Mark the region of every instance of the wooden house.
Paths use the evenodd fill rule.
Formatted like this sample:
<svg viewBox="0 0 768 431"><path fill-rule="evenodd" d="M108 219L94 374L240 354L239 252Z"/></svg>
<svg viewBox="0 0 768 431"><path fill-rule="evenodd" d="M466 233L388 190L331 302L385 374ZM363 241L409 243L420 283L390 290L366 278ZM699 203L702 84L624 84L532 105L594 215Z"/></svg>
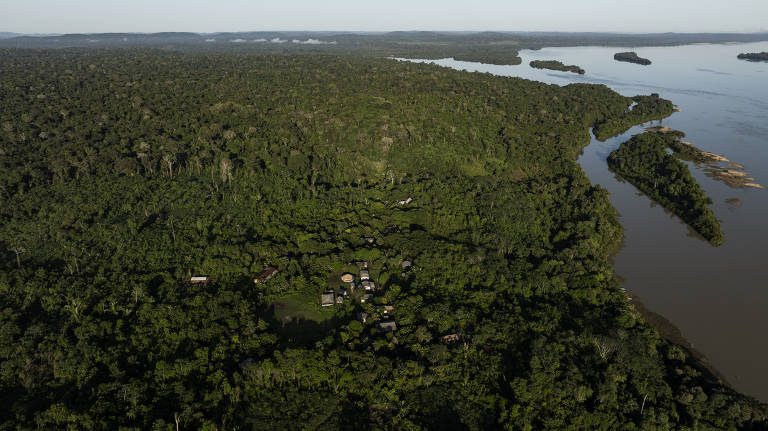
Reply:
<svg viewBox="0 0 768 431"><path fill-rule="evenodd" d="M215 280L215 278L206 276L193 276L186 280L186 281L193 284L198 284L211 282Z"/></svg>
<svg viewBox="0 0 768 431"><path fill-rule="evenodd" d="M332 292L328 292L321 294L321 306L326 307L335 305L334 304L334 293Z"/></svg>
<svg viewBox="0 0 768 431"><path fill-rule="evenodd" d="M274 267L269 267L263 271L259 274L257 276L254 280L255 285L256 284L263 283L267 281L273 277L278 273L278 269Z"/></svg>
<svg viewBox="0 0 768 431"><path fill-rule="evenodd" d="M368 313L361 311L359 312L358 312L356 316L358 321L359 321L364 324L367 322L368 317Z"/></svg>
<svg viewBox="0 0 768 431"><path fill-rule="evenodd" d="M447 343L451 343L456 342L460 340L460 334L456 333L452 334L449 334L441 337L442 342Z"/></svg>
<svg viewBox="0 0 768 431"><path fill-rule="evenodd" d="M387 320L385 321L381 321L376 323L376 328L384 332L393 332L397 330L397 327L395 321L391 320Z"/></svg>

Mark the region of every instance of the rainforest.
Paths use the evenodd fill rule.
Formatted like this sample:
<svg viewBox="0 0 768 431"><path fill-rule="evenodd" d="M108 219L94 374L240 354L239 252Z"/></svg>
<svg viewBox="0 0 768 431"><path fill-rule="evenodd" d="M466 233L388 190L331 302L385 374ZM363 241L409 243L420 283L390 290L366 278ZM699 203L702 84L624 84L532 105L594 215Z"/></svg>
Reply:
<svg viewBox="0 0 768 431"><path fill-rule="evenodd" d="M559 86L373 57L308 53L181 53L146 48L53 50L9 48L0 51L0 401L0 429L249 429L422 429L515 430L766 429L767 406L731 389L682 347L666 340L645 321L622 290L608 259L623 235L605 189L592 185L575 159L590 140L590 129L607 138L645 121L670 115L673 104L657 95L622 96L603 85L577 84Z"/></svg>

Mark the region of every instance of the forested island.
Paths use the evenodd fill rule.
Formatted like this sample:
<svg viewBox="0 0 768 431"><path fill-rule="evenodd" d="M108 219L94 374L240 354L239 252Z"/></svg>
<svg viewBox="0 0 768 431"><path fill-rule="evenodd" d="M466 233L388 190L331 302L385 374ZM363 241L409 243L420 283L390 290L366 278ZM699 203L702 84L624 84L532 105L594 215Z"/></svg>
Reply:
<svg viewBox="0 0 768 431"><path fill-rule="evenodd" d="M0 406L1 429L537 429L760 429L768 426L766 406L729 388L682 348L664 339L646 323L621 290L608 258L623 233L605 189L592 185L576 161L594 126L613 131L645 118L666 115L667 102L655 96L624 97L601 85L558 86L391 60L344 55L218 54L194 55L148 49L0 50Z"/></svg>
<svg viewBox="0 0 768 431"><path fill-rule="evenodd" d="M668 153L667 149L693 157L704 157L702 152L691 150L689 145L681 144L680 139L685 135L681 132L673 131L669 132L647 132L633 137L611 153L608 158L609 167L620 176L679 217L715 246L722 244L724 237L718 221L709 206L712 202L692 176L687 166L674 156Z"/></svg>
<svg viewBox="0 0 768 431"><path fill-rule="evenodd" d="M596 124L593 129L593 133L598 140L603 141L609 138L623 134L633 126L639 124L655 120L660 120L673 114L675 107L671 101L662 98L656 93L646 96L636 96L632 99L633 105L623 113L617 116L613 116Z"/></svg>
<svg viewBox="0 0 768 431"><path fill-rule="evenodd" d="M559 71L571 72L581 74L585 73L584 69L580 68L579 66L573 65L564 65L562 62L553 60L544 61L540 60L535 60L530 62L530 66L534 68L541 69L547 69Z"/></svg>
<svg viewBox="0 0 768 431"><path fill-rule="evenodd" d="M748 60L753 61L768 61L768 52L763 52L759 53L744 53L737 55L738 59Z"/></svg>
<svg viewBox="0 0 768 431"><path fill-rule="evenodd" d="M645 58L639 57L636 52L622 52L614 54L614 60L622 62L628 62L643 65L649 65L653 63L650 60Z"/></svg>

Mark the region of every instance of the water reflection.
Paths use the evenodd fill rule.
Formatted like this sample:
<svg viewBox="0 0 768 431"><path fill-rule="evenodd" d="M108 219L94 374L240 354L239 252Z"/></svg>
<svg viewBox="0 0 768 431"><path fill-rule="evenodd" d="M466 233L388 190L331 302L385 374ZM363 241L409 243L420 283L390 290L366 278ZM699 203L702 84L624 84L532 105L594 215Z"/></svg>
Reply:
<svg viewBox="0 0 768 431"><path fill-rule="evenodd" d="M615 271L626 289L639 296L648 308L664 316L676 325L697 350L701 351L735 388L768 402L768 294L765 265L768 230L764 226L768 210L768 191L757 189L735 189L707 177L704 168L690 164L694 176L714 202L713 210L721 222L727 242L719 248L712 247L677 218L651 202L631 185L618 180L607 168L606 156L629 136L644 131L639 125L622 136L602 142L593 140L578 160L592 181L608 189L626 230L623 248L614 258ZM653 65L643 66L613 61L613 54L622 48L589 47L555 48L520 52L524 64L517 66L500 66L443 60L433 62L452 68L526 78L552 84L565 85L579 82L604 84L627 96L657 92L683 109L664 121L664 125L686 132L686 139L703 150L722 155L742 165L758 183L768 183L768 87L765 80L768 64L736 60L738 53L768 51L768 42L751 44L703 45L672 47L632 48L642 57L652 59ZM585 68L585 75L529 68L530 60L557 60Z"/></svg>

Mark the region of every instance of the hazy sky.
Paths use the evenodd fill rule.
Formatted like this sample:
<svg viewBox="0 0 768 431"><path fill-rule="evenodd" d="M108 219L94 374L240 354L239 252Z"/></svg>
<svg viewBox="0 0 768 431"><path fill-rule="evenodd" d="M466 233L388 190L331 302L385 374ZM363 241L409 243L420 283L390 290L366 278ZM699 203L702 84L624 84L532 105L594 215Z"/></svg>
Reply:
<svg viewBox="0 0 768 431"><path fill-rule="evenodd" d="M510 30L660 32L743 32L768 31L768 0L492 0L214 0L0 0L0 31L32 33L193 31L197 32L279 30Z"/></svg>

